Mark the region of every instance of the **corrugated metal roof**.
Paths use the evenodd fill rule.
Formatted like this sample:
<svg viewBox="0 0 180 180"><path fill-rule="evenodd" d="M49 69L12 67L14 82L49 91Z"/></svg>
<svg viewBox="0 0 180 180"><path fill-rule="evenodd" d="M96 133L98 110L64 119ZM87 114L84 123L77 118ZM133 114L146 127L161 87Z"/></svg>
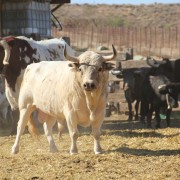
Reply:
<svg viewBox="0 0 180 180"><path fill-rule="evenodd" d="M58 4L69 3L72 1L70 0L30 0L32 1L45 2L50 2L52 4ZM2 0L1 3L6 2L17 2L30 1L28 0Z"/></svg>
<svg viewBox="0 0 180 180"><path fill-rule="evenodd" d="M70 0L51 0L50 3L52 4L56 4L69 3L72 1Z"/></svg>

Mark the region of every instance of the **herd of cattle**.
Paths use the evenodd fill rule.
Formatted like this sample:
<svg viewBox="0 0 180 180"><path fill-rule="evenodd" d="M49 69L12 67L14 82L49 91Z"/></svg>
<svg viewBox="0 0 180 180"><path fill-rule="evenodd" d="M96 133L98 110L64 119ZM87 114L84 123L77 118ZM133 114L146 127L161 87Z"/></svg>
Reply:
<svg viewBox="0 0 180 180"><path fill-rule="evenodd" d="M37 41L21 36L19 37L8 37L0 40L0 70L2 79L5 83L5 95L2 91L2 97L7 97L6 104L9 103L13 114L11 114L14 123L18 122L16 139L12 149L13 154L18 153L19 149L19 144L20 138L27 124L32 134L36 134L37 130L33 118L32 114L35 110L38 115L38 120L43 123L44 131L50 146L50 152L56 152L57 148L53 139L52 130L53 126L57 122L61 134L64 125L64 121L66 120L71 139L70 154L77 153L78 149L76 144L79 132L78 131L77 125L85 126L91 126L94 139L94 150L95 154L101 153L100 138L100 130L104 119L108 90L107 91L109 73L124 79L124 90L129 109L129 119L133 119L132 106L132 102L136 100L135 108L136 112L135 118L139 118L138 109L140 105L140 118L143 125L147 120L147 127L151 128L151 121L153 112L155 112L155 118L157 122L156 128L160 128L160 113L162 110L166 112L167 125L170 126L170 116L172 109L178 106L178 95L180 91L180 75L178 71L180 67L180 60L174 60L164 59L160 62L150 58L147 58L148 67L127 69L113 68L113 63L108 62L115 59L117 54L116 49L112 46L113 54L104 56L92 51L87 51L76 57L73 49L62 39L53 39ZM6 109L6 115L10 112Z"/></svg>
<svg viewBox="0 0 180 180"><path fill-rule="evenodd" d="M153 112L155 113L156 124L156 128L160 128L160 123L161 119L160 117L160 113L165 113L166 116L167 126L170 126L170 116L173 108L178 108L178 96L180 93L180 71L179 73L180 65L180 59L172 60L165 58L161 61L154 60L148 56L146 61L149 67L134 68L124 69L120 68L116 69L116 68L111 71L113 75L115 75L120 78L123 78L124 82L123 86L125 97L127 101L129 110L129 120L132 120L133 116L132 111L132 103L136 100L135 107L135 119L139 118L138 112L139 108L139 102L140 104L140 119L143 124L145 124L145 119L147 122L147 128L151 128L151 123Z"/></svg>

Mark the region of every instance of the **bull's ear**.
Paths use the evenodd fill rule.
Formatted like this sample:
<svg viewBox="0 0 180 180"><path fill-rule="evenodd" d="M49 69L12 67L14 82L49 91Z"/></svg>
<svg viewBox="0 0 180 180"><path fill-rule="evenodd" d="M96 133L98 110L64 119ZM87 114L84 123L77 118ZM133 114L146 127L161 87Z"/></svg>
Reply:
<svg viewBox="0 0 180 180"><path fill-rule="evenodd" d="M109 70L108 71L114 68L114 64L112 63L104 63L103 65L103 69L105 70Z"/></svg>
<svg viewBox="0 0 180 180"><path fill-rule="evenodd" d="M155 76L150 75L149 78L150 84L152 84L155 79Z"/></svg>
<svg viewBox="0 0 180 180"><path fill-rule="evenodd" d="M79 67L79 63L70 63L67 65L73 69L77 69Z"/></svg>

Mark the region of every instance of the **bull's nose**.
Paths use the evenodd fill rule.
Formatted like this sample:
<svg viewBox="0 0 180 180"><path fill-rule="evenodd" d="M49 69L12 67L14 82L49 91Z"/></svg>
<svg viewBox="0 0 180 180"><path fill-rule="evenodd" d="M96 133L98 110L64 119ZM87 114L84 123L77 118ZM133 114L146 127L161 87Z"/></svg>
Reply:
<svg viewBox="0 0 180 180"><path fill-rule="evenodd" d="M93 83L91 83L87 82L83 84L83 86L86 91L90 91L96 88L95 84Z"/></svg>

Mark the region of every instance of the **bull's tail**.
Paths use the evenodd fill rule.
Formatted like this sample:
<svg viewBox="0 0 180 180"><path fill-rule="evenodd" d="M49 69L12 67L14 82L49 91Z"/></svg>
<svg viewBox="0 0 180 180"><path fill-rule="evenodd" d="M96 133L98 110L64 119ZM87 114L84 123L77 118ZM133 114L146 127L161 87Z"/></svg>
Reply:
<svg viewBox="0 0 180 180"><path fill-rule="evenodd" d="M36 127L32 117L32 115L31 115L29 120L28 123L28 130L30 134L34 137L38 139L38 138L40 134L37 128Z"/></svg>
<svg viewBox="0 0 180 180"><path fill-rule="evenodd" d="M0 42L0 46L2 46L4 48L5 54L3 61L4 66L5 65L8 65L9 64L10 52L10 48L8 44L5 40L1 40Z"/></svg>

